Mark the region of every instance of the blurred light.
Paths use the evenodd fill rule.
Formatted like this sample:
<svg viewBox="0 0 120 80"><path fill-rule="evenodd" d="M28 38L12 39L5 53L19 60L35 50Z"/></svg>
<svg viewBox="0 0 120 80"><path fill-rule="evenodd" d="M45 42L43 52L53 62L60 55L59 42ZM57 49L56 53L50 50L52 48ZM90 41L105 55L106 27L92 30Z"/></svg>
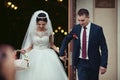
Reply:
<svg viewBox="0 0 120 80"><path fill-rule="evenodd" d="M64 32L64 35L67 35L67 32Z"/></svg>
<svg viewBox="0 0 120 80"><path fill-rule="evenodd" d="M47 2L49 0L44 0Z"/></svg>
<svg viewBox="0 0 120 80"><path fill-rule="evenodd" d="M58 0L61 2L63 2L63 0Z"/></svg>
<svg viewBox="0 0 120 80"><path fill-rule="evenodd" d="M64 30L62 28L61 33L64 33Z"/></svg>
<svg viewBox="0 0 120 80"><path fill-rule="evenodd" d="M63 0L56 0L59 2L63 2Z"/></svg>
<svg viewBox="0 0 120 80"><path fill-rule="evenodd" d="M59 47L56 48L59 49Z"/></svg>
<svg viewBox="0 0 120 80"><path fill-rule="evenodd" d="M59 26L58 29L59 30L62 28Z"/></svg>
<svg viewBox="0 0 120 80"><path fill-rule="evenodd" d="M13 2L7 2L7 3L9 7L12 3Z"/></svg>
<svg viewBox="0 0 120 80"><path fill-rule="evenodd" d="M16 6L15 5L14 10L17 10L19 8Z"/></svg>
<svg viewBox="0 0 120 80"><path fill-rule="evenodd" d="M54 31L52 34L55 35Z"/></svg>
<svg viewBox="0 0 120 80"><path fill-rule="evenodd" d="M15 5L13 4L11 6L13 9Z"/></svg>
<svg viewBox="0 0 120 80"><path fill-rule="evenodd" d="M59 32L57 31L59 30L55 30L55 33Z"/></svg>

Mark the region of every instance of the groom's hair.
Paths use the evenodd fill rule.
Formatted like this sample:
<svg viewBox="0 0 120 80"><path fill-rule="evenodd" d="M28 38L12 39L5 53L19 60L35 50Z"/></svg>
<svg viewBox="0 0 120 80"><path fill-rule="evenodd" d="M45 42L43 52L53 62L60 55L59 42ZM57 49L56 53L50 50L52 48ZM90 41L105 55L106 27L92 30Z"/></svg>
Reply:
<svg viewBox="0 0 120 80"><path fill-rule="evenodd" d="M84 15L89 16L89 11L87 9L81 8L78 12L79 17L80 16Z"/></svg>

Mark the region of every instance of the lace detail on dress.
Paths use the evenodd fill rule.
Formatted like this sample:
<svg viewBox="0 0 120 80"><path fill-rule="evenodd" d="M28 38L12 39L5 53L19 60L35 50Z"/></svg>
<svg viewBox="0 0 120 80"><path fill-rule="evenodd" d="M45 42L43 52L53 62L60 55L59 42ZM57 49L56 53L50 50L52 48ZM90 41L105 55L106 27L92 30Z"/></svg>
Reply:
<svg viewBox="0 0 120 80"><path fill-rule="evenodd" d="M33 37L33 48L41 49L48 48L49 48L49 36L47 32L36 32L36 33Z"/></svg>
<svg viewBox="0 0 120 80"><path fill-rule="evenodd" d="M36 35L40 37L47 36L48 36L48 34L45 30L45 32L41 31L43 32L36 32Z"/></svg>

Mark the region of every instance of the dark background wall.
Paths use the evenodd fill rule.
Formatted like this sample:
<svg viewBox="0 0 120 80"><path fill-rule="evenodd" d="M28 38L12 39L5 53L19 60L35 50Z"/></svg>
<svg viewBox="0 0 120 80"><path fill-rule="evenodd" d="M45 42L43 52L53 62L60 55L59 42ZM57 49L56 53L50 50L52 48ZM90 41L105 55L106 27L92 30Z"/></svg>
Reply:
<svg viewBox="0 0 120 80"><path fill-rule="evenodd" d="M63 31L67 31L68 25L68 0L63 0L63 2L58 2L58 0L47 0L49 1L41 0L0 0L0 43L6 43L11 45L17 49L20 49L21 47L22 42L24 38L25 33L29 24L31 17L34 12L38 10L43 10L47 12L48 12L49 15L53 26L53 30L57 29L59 25L63 29L65 30ZM58 33L55 34L55 42L56 46L60 47L61 43L61 42L65 36L66 35L62 34L59 30ZM16 10L12 9L9 5L9 7L7 7L7 2L9 1L11 2L19 8Z"/></svg>

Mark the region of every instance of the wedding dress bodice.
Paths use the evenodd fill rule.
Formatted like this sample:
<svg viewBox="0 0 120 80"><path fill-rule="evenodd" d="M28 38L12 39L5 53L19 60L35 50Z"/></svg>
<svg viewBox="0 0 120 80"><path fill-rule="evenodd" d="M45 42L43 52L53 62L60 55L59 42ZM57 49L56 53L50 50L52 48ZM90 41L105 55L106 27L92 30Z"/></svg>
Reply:
<svg viewBox="0 0 120 80"><path fill-rule="evenodd" d="M44 49L49 47L49 35L47 33L43 32L38 32L32 37L33 39L32 40L33 44L33 48L38 49Z"/></svg>

